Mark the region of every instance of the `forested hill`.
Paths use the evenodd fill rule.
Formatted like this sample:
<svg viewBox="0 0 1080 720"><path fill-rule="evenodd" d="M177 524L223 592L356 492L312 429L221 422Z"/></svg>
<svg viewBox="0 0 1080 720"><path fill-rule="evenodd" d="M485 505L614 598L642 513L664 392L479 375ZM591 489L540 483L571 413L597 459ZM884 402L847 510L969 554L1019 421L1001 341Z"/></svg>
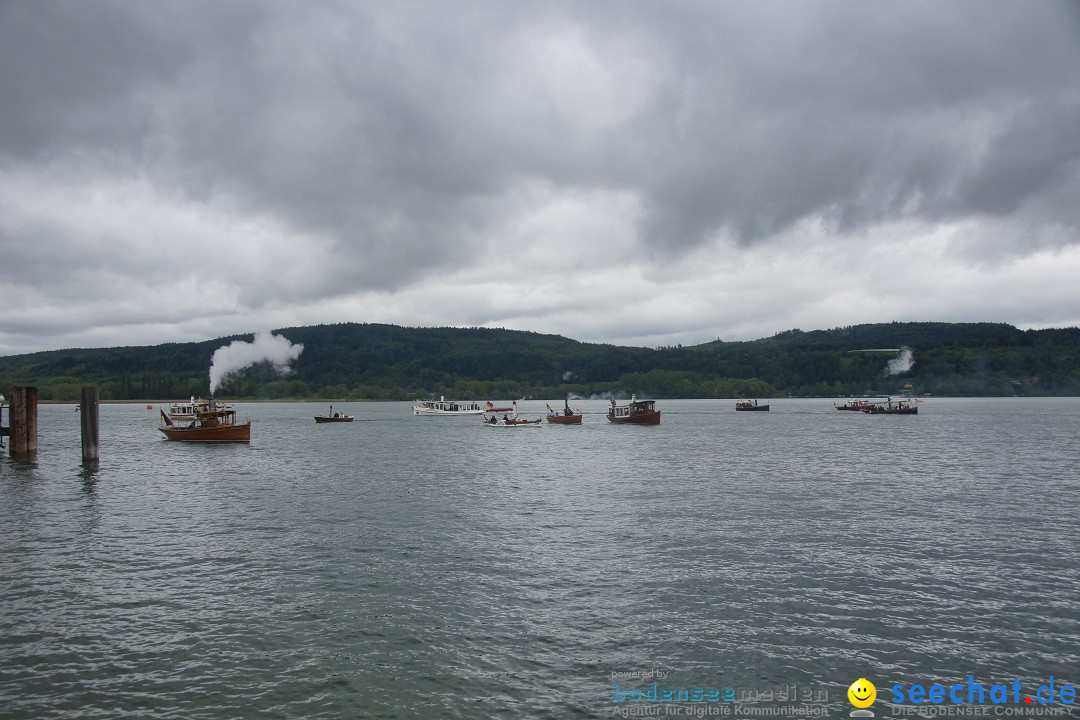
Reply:
<svg viewBox="0 0 1080 720"><path fill-rule="evenodd" d="M502 399L525 396L552 398L606 394L674 398L809 396L844 396L869 392L896 393L909 386L916 392L938 395L1080 395L1080 328L1023 331L1006 324L895 323L862 325L815 331L790 330L766 339L650 349L583 343L559 336L501 329L421 328L351 323L277 329L274 333L304 347L288 373L280 375L265 361L228 377L217 395L236 398L411 399L432 394L465 399ZM82 385L98 385L103 400L182 398L208 394L210 361L215 351L233 341L252 341L251 335L227 337L208 342L137 347L48 351L0 358L0 392L16 385L38 386L40 400L77 400Z"/></svg>

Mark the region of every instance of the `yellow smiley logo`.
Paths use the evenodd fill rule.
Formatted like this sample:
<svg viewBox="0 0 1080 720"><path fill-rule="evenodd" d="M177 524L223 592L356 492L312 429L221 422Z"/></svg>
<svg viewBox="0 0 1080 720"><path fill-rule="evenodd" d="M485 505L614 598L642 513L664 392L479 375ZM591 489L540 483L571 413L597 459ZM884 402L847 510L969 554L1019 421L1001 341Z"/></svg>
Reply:
<svg viewBox="0 0 1080 720"><path fill-rule="evenodd" d="M864 678L860 678L851 685L848 690L848 697L852 705L858 708L865 708L873 704L876 698L876 689L874 685Z"/></svg>

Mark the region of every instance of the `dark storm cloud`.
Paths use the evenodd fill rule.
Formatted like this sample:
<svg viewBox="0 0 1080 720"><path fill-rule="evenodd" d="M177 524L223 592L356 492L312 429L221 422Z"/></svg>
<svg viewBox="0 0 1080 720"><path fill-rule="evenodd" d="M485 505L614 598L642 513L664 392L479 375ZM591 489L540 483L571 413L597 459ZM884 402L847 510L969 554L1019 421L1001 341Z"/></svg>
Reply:
<svg viewBox="0 0 1080 720"><path fill-rule="evenodd" d="M938 219L974 214L1010 215L1051 186L1077 183L1080 134L1066 131L1080 116L1080 96L1070 78L1080 58L1075 27L1064 4L1018 5L975 3L880 5L861 3L763 4L742 7L741 17L676 16L667 47L673 55L671 81L649 116L648 147L658 162L665 154L676 158L648 189L653 208L649 234L677 245L725 228L747 243L771 235L807 215L821 213L845 229L905 216ZM1050 209L1072 224L1077 219L1069 202ZM679 128L665 143L663 128Z"/></svg>
<svg viewBox="0 0 1080 720"><path fill-rule="evenodd" d="M127 276L140 288L156 264L196 293L222 298L207 314L252 311L347 297L361 291L408 292L454 272L520 256L524 232L532 243L549 244L580 226L601 227L566 199L592 197L592 207L622 213L606 237L595 232L565 244L563 274L597 264L596 252L613 266L648 261L661 268L718 243L768 254L781 236L793 248L804 224L819 227L834 246L877 243L891 224L963 226L952 248L958 262L998 262L1075 244L1080 183L1079 11L1070 2L765 2L411 3L175 2L11 0L0 4L0 237L5 264L0 284L41 286L61 270L80 289ZM479 324L491 308L461 307L461 315ZM538 228L536 218L554 215L553 226Z"/></svg>
<svg viewBox="0 0 1080 720"><path fill-rule="evenodd" d="M222 191L304 227L331 231L343 244L409 263L422 258L400 247L420 242L434 264L450 259L429 243L438 234L461 243L476 222L464 200L493 195L509 178L537 174L554 182L634 188L649 205L648 236L662 245L682 246L724 229L751 243L811 213L825 213L845 227L910 213L933 216L1012 213L1049 185L1075 181L1080 135L1069 131L1080 107L1072 76L1080 62L1069 12L1062 4L914 3L896 7L853 2L728 6L711 3L600 3L545 6L481 3L468 6L252 3L43 3L6 4L4 72L4 147L10 160L85 153L98 161L135 165L184 188L194 198ZM616 65L641 51L662 75L646 104L586 147L576 135L578 108L552 108L549 88L534 86L527 67L546 58L529 56L531 38L579 32L603 62ZM639 45L606 43L622 31ZM391 222L394 238L386 238L380 220Z"/></svg>

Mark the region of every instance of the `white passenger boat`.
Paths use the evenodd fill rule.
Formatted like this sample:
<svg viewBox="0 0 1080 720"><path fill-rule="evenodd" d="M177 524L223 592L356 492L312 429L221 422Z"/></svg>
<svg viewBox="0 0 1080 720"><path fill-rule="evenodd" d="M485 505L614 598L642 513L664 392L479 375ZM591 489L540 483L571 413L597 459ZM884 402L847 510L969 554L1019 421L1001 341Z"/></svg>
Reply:
<svg viewBox="0 0 1080 720"><path fill-rule="evenodd" d="M447 400L441 395L439 400L418 400L413 407L413 414L419 416L446 416L479 415L485 413L485 408L478 401L463 401Z"/></svg>

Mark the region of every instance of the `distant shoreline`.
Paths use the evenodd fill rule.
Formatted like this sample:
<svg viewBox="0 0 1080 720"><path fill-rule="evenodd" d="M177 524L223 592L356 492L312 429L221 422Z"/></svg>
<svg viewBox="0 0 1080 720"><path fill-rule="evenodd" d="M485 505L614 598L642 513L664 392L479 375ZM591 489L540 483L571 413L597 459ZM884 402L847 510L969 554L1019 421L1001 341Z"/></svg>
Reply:
<svg viewBox="0 0 1080 720"><path fill-rule="evenodd" d="M313 403L317 404L338 403L356 403L387 402L382 400L360 399L343 399L339 398L323 399L283 398L270 399L258 398L215 398L218 402L235 403ZM164 400L153 400L149 399L137 400L99 400L99 404L118 405L132 404L137 405L167 405L184 400L173 399ZM38 405L64 405L79 406L79 401L63 400L39 400ZM392 402L411 402L409 401L388 401Z"/></svg>

